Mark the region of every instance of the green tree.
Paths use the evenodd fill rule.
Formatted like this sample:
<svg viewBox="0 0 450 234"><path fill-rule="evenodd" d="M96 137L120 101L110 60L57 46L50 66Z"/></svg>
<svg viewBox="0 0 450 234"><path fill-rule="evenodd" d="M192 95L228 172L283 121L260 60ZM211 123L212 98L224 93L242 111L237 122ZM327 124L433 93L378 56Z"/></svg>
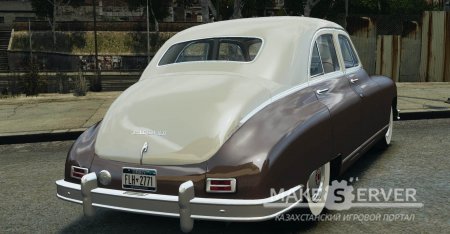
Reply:
<svg viewBox="0 0 450 234"><path fill-rule="evenodd" d="M168 11L169 1L152 0L148 0L149 6L149 7L153 12L154 15L151 17L157 18L155 19L162 22L163 18L167 17L169 13ZM135 10L141 8L145 8L147 4L147 0L127 0L126 2L130 10Z"/></svg>
<svg viewBox="0 0 450 234"><path fill-rule="evenodd" d="M59 6L66 5L70 5L74 7L78 6L84 2L83 0L31 0L31 5L37 16L40 17L44 18L48 21L49 25L51 28L53 36L53 44L55 47L56 43L56 32L55 34L56 26L56 8Z"/></svg>
<svg viewBox="0 0 450 234"><path fill-rule="evenodd" d="M233 13L233 0L219 0L218 11L218 15L219 19L224 20L230 19Z"/></svg>
<svg viewBox="0 0 450 234"><path fill-rule="evenodd" d="M304 16L309 17L311 14L312 9L321 1L319 0L306 0L305 3L304 12Z"/></svg>
<svg viewBox="0 0 450 234"><path fill-rule="evenodd" d="M430 5L428 4L426 0L361 0L359 1L349 1L349 9L350 13L367 14L420 14L424 11L430 9Z"/></svg>
<svg viewBox="0 0 450 234"><path fill-rule="evenodd" d="M428 4L426 0L360 0L356 1L348 0L349 6L349 14L404 14L408 15L419 14L426 10L430 10L432 6ZM298 15L302 13L306 16L310 15L312 17L332 19L336 18L338 14L345 14L345 0L285 0L285 7L288 14ZM308 14L308 9L311 12Z"/></svg>
<svg viewBox="0 0 450 234"><path fill-rule="evenodd" d="M304 8L303 7L303 1L299 0L285 0L284 2L284 6L286 11L288 15L297 15L295 16L303 15Z"/></svg>
<svg viewBox="0 0 450 234"><path fill-rule="evenodd" d="M244 2L243 0L242 13L243 17L257 17L266 16L266 9L274 6L274 4L272 0L245 0Z"/></svg>

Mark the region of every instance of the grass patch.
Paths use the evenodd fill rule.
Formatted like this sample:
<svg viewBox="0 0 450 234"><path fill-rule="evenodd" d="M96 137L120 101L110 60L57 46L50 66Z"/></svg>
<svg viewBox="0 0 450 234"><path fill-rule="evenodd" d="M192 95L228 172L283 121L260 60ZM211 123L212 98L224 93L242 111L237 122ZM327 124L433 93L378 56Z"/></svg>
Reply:
<svg viewBox="0 0 450 234"><path fill-rule="evenodd" d="M32 32L32 51L55 52L84 55L89 54L94 54L94 34L92 31L82 32L56 32L56 46L53 46L53 39L51 31ZM147 48L147 36L145 32L120 32L102 31L97 33L98 52L101 54L116 55L121 55L146 54ZM20 51L29 51L29 33L26 31L16 31L13 35L11 50ZM156 52L162 45L166 41L176 33L170 32L161 32L157 34L153 32L150 35L151 52Z"/></svg>

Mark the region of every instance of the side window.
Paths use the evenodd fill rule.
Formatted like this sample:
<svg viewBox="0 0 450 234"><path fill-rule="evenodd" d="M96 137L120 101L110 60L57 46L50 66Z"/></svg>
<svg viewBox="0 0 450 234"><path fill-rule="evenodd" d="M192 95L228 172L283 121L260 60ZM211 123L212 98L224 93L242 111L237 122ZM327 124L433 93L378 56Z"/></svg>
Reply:
<svg viewBox="0 0 450 234"><path fill-rule="evenodd" d="M359 62L357 58L356 54L351 45L349 40L346 36L342 35L339 35L339 42L341 49L342 54L345 65L345 68L349 68L354 67L359 65Z"/></svg>
<svg viewBox="0 0 450 234"><path fill-rule="evenodd" d="M227 42L221 42L219 45L219 51L218 60L237 61L245 61L244 53L243 53L242 49L238 44Z"/></svg>
<svg viewBox="0 0 450 234"><path fill-rule="evenodd" d="M317 46L317 43L315 43L313 48L311 60L310 71L310 76L315 76L323 74L323 68L321 60Z"/></svg>
<svg viewBox="0 0 450 234"><path fill-rule="evenodd" d="M335 47L333 42L333 38L332 34L324 34L326 35L321 35L316 41L323 67L324 73L328 73L336 71L340 69L339 63L338 61L336 52Z"/></svg>
<svg viewBox="0 0 450 234"><path fill-rule="evenodd" d="M256 42L250 44L248 48L249 53L250 61L254 59L258 53L262 44L261 40L256 40Z"/></svg>
<svg viewBox="0 0 450 234"><path fill-rule="evenodd" d="M210 44L207 42L195 42L197 43L192 43L186 46L183 50L178 56L176 60L176 63L182 62L195 61L202 61L207 60L209 51Z"/></svg>

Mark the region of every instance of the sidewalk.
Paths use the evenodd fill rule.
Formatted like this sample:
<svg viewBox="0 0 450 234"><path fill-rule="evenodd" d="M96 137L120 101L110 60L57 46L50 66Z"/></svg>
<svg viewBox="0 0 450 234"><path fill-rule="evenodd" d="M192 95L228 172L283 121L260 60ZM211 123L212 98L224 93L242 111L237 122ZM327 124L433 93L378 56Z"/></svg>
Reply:
<svg viewBox="0 0 450 234"><path fill-rule="evenodd" d="M397 83L398 101L398 109L400 109L402 113L425 112L450 111L450 83L446 82L431 82L427 83Z"/></svg>
<svg viewBox="0 0 450 234"><path fill-rule="evenodd" d="M0 144L8 142L13 142L18 139L25 138L30 139L35 141L44 140L43 138L55 139L74 139L87 128L102 119L108 108L114 100L121 92L105 92L97 93L89 92L87 96L83 97L75 97L71 94L42 94L37 97L25 97L0 99ZM401 112L401 119L430 118L436 118L436 116L450 116L450 83L398 83L398 108Z"/></svg>
<svg viewBox="0 0 450 234"><path fill-rule="evenodd" d="M29 138L48 138L52 136L58 136L57 138L67 139L66 135L73 136L77 136L90 126L101 120L111 104L121 92L103 92L99 93L89 92L85 97L76 97L71 94L41 94L37 97L24 97L0 99L0 144L5 143L1 141L7 140L11 143L16 137Z"/></svg>

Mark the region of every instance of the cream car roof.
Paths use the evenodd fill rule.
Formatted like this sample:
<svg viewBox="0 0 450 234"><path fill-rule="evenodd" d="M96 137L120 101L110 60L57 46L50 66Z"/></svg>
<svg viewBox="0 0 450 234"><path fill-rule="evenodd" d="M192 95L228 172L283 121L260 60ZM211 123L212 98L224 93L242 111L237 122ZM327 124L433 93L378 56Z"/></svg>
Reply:
<svg viewBox="0 0 450 234"><path fill-rule="evenodd" d="M156 54L143 73L141 79L145 79L166 74L177 73L196 73L200 72L225 73L236 73L241 76L266 79L280 84L289 86L299 84L307 81L308 61L312 38L317 31L324 28L344 29L339 25L325 20L305 17L295 17L285 16L283 17L273 17L251 18L223 21L196 26L180 32L175 35L166 42ZM263 43L258 55L252 62L206 61L178 63L159 66L159 61L166 51L173 45L182 42L207 38L214 38L217 37L254 37L262 39Z"/></svg>

